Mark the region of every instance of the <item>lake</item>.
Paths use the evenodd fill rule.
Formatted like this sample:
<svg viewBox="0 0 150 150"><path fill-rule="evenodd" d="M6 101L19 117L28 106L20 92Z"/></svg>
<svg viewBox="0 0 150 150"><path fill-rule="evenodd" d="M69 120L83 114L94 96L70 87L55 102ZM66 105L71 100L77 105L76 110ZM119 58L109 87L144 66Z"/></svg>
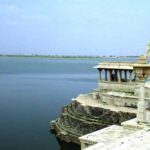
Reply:
<svg viewBox="0 0 150 150"><path fill-rule="evenodd" d="M54 135L50 134L49 129L49 122L57 118L60 114L62 106L69 104L72 98L77 96L82 93L86 93L90 92L97 87L98 79L98 74L96 69L93 69L93 66L95 66L101 61L116 61L117 59L108 59L104 58L94 59L59 59L21 57L0 57L0 134L0 150L60 150L72 150L66 147L60 147ZM123 60L119 58L118 57L118 62ZM126 61L131 61L130 59L126 59Z"/></svg>

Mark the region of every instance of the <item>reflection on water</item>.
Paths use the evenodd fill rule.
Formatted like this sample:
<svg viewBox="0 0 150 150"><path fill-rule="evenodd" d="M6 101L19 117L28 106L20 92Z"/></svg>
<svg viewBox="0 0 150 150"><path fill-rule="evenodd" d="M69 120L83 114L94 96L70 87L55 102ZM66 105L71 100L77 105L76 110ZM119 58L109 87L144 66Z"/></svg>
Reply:
<svg viewBox="0 0 150 150"><path fill-rule="evenodd" d="M59 140L60 150L80 150L81 149L79 145L71 143L67 143L60 141Z"/></svg>
<svg viewBox="0 0 150 150"><path fill-rule="evenodd" d="M50 130L51 135L55 136L60 147L60 149L58 150L80 150L81 148L81 146L73 143L72 142L70 143L65 142L61 140L58 138L57 137L56 132L54 130Z"/></svg>

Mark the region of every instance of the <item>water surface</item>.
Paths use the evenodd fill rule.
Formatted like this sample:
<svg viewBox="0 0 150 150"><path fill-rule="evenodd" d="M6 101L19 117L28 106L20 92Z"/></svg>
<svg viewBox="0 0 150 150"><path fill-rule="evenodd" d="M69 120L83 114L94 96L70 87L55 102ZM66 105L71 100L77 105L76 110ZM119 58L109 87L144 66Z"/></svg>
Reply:
<svg viewBox="0 0 150 150"><path fill-rule="evenodd" d="M37 58L0 57L0 134L1 132L0 141L0 150L60 150L67 150L67 146L60 147L57 141L54 136L49 133L49 124L50 120L56 119L60 114L62 106L66 105L71 102L71 98L75 97L81 93L86 93L90 92L97 87L98 74L96 70L91 67L95 66L100 61L107 61L107 59L59 59ZM114 61L117 59L109 59L109 61ZM118 59L118 61L122 61L122 59ZM132 61L127 59L126 61Z"/></svg>

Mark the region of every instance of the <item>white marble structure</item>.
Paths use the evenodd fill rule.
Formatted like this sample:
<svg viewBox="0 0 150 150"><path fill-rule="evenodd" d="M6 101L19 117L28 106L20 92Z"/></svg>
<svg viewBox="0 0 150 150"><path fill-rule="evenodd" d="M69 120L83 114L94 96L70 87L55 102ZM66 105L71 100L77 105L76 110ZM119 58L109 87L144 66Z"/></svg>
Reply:
<svg viewBox="0 0 150 150"><path fill-rule="evenodd" d="M150 51L150 43L147 48L147 53L140 58L140 63L123 63L105 62L99 63L99 65L95 67L99 72L99 86L98 90L94 92L93 97L94 98L99 100L101 104L116 108L119 107L124 111L126 107L131 108L137 108L137 114L136 118L121 123L121 126L115 125L105 128L83 136L79 138L81 145L81 150L150 150L149 142L150 140L150 83L145 80L150 76L150 64L146 64L147 58ZM104 77L102 77L102 72L104 72Z"/></svg>
<svg viewBox="0 0 150 150"><path fill-rule="evenodd" d="M150 134L149 129L150 131L149 121L150 123L149 117L146 117L147 113L149 114L149 111L145 109L147 109L146 103L144 99L145 92L144 91L144 86L141 86L139 89L139 99L137 111L137 118L124 122L121 124L122 126L113 125L109 127L94 132L83 136L79 138L81 143L81 149L84 150L117 150L121 149L126 150L130 149L130 146L132 146L132 148L137 146L137 145L143 148L142 150L146 150L148 142L147 141L143 136L147 136L147 137L150 141ZM145 140L145 141L140 143L139 141L139 137L141 140ZM136 142L134 144L133 142L136 138Z"/></svg>

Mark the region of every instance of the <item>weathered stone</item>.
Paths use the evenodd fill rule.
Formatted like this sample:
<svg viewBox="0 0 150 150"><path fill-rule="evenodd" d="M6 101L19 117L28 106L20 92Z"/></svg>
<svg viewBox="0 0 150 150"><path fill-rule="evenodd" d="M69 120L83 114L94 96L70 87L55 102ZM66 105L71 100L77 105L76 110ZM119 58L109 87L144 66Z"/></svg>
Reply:
<svg viewBox="0 0 150 150"><path fill-rule="evenodd" d="M67 142L73 142L79 144L79 136L101 129L111 125L118 125L125 121L136 117L137 110L138 94L139 86L141 86L145 80L150 74L150 64L145 64L134 62L130 63L124 62L101 62L94 68L97 68L99 72L99 84L98 89L91 94L85 95L81 95L76 98L68 105L63 108L60 117L56 121L53 127L56 132L57 137ZM150 93L149 91L150 83L147 83L146 88L144 95L146 96L144 100L149 110L150 106ZM102 79L102 72L106 73L104 79Z"/></svg>

